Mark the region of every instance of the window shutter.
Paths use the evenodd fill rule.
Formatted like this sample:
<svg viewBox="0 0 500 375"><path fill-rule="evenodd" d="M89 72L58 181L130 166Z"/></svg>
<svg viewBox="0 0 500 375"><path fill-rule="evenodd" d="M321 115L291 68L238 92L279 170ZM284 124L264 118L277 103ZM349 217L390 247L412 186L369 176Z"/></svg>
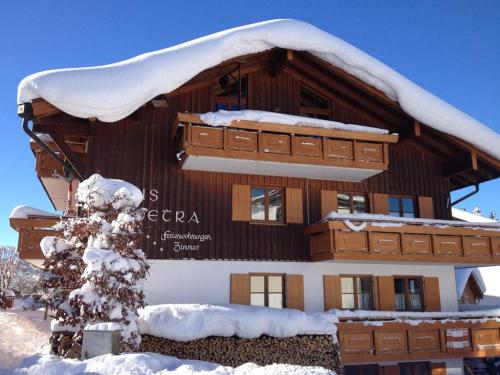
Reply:
<svg viewBox="0 0 500 375"><path fill-rule="evenodd" d="M432 197L419 196L418 199L419 210L419 214L420 218L423 218L434 219L434 214L433 201Z"/></svg>
<svg viewBox="0 0 500 375"><path fill-rule="evenodd" d="M324 293L324 303L325 311L332 309L342 309L341 292L341 285L340 276L334 275L323 275Z"/></svg>
<svg viewBox="0 0 500 375"><path fill-rule="evenodd" d="M378 294L378 305L380 310L385 311L395 311L395 299L394 280L392 276L378 276L377 279L378 291L377 296Z"/></svg>
<svg viewBox="0 0 500 375"><path fill-rule="evenodd" d="M381 374L384 375L400 375L400 370L399 365L391 365L389 366L383 366L379 369L381 369Z"/></svg>
<svg viewBox="0 0 500 375"><path fill-rule="evenodd" d="M370 197L370 201L371 213L380 214L385 214L385 215L389 214L389 198L387 194L372 193Z"/></svg>
<svg viewBox="0 0 500 375"><path fill-rule="evenodd" d="M230 283L230 303L235 304L250 305L250 276L247 274L231 274Z"/></svg>
<svg viewBox="0 0 500 375"><path fill-rule="evenodd" d="M440 295L439 282L439 277L424 277L424 285L425 307L425 311L437 311L437 312L441 311Z"/></svg>
<svg viewBox="0 0 500 375"><path fill-rule="evenodd" d="M434 375L446 375L446 363L442 362L440 363L432 363L431 366L431 374Z"/></svg>
<svg viewBox="0 0 500 375"><path fill-rule="evenodd" d="M251 208L250 185L232 185L232 221L250 221L251 213Z"/></svg>
<svg viewBox="0 0 500 375"><path fill-rule="evenodd" d="M337 195L337 191L325 190L321 190L320 202L321 206L321 217L322 219L330 213L330 212L339 210L338 209Z"/></svg>
<svg viewBox="0 0 500 375"><path fill-rule="evenodd" d="M286 274L286 307L300 310L304 310L304 290L303 275Z"/></svg>
<svg viewBox="0 0 500 375"><path fill-rule="evenodd" d="M286 194L285 198L286 202L286 219L287 223L303 223L303 206L302 189L292 188L286 188Z"/></svg>

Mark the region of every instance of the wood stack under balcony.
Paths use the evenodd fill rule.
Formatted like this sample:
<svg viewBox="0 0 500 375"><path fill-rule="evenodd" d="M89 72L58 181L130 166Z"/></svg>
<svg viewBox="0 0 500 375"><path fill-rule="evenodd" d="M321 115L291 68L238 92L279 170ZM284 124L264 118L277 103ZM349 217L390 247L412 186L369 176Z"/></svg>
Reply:
<svg viewBox="0 0 500 375"><path fill-rule="evenodd" d="M311 225L305 229L305 234L309 236L309 246L311 259L315 261L338 260L364 260L401 262L428 262L478 264L500 264L500 226L497 222L493 224L483 223L466 223L449 221L420 219L407 220L383 215L368 215L364 218L358 218L354 215L339 215L333 219Z"/></svg>
<svg viewBox="0 0 500 375"><path fill-rule="evenodd" d="M484 357L490 356L495 357L500 356L500 323L497 317L490 317L482 315L457 318L450 317L438 318L424 314L419 318L409 320L384 317L377 319L359 321L346 319L337 324L340 347L342 358L344 364L368 362L439 359L443 358Z"/></svg>
<svg viewBox="0 0 500 375"><path fill-rule="evenodd" d="M298 126L242 120L233 122L227 127L216 127L205 124L197 114L179 113L177 121L182 127L175 126L173 132L181 129L179 156L181 167L185 169L222 172L338 180L358 182L388 169L389 159L388 147L390 143L396 143L399 135L381 134L365 132L330 129L307 126Z"/></svg>

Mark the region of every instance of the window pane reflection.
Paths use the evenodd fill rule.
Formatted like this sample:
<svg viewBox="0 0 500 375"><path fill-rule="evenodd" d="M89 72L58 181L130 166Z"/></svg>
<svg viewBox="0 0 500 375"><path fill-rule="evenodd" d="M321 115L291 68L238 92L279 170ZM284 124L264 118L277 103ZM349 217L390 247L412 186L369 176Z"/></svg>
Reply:
<svg viewBox="0 0 500 375"><path fill-rule="evenodd" d="M251 188L251 216L252 220L265 220L265 190L261 188Z"/></svg>
<svg viewBox="0 0 500 375"><path fill-rule="evenodd" d="M282 221L282 191L277 189L270 189L268 190L269 202L269 220L272 221Z"/></svg>

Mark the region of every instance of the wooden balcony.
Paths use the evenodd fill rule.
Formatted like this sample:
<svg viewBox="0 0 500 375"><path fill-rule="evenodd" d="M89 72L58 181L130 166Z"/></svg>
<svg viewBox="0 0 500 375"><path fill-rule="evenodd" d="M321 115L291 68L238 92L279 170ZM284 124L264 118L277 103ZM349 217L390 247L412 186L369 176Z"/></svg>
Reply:
<svg viewBox="0 0 500 375"><path fill-rule="evenodd" d="M365 363L385 361L405 361L450 358L500 356L500 321L496 318L486 318L482 315L475 318L444 319L424 318L420 321L412 320L385 321L381 320L361 321L344 321L337 324L340 347L342 358L344 364Z"/></svg>
<svg viewBox="0 0 500 375"><path fill-rule="evenodd" d="M401 262L424 262L435 263L493 265L500 264L500 225L492 224L449 222L437 220L430 220L410 222L399 222L397 218L388 218L382 221L377 219L350 220L346 225L345 219L335 219L311 225L304 230L309 237L309 246L312 261L341 260L361 260Z"/></svg>
<svg viewBox="0 0 500 375"><path fill-rule="evenodd" d="M60 219L58 216L29 216L25 218L11 218L9 219L11 227L19 232L18 245L19 257L33 263L40 263L40 261L44 259L40 246L40 242L44 237L56 235L58 232L52 229L52 226L56 224Z"/></svg>
<svg viewBox="0 0 500 375"><path fill-rule="evenodd" d="M398 141L398 135L377 134L365 132L326 129L317 127L288 125L247 121L233 121L230 127L215 127L204 124L198 115L185 113L178 113L178 120L173 132L180 132L180 164L183 169L237 173L242 173L350 181L358 182L388 169L388 145Z"/></svg>

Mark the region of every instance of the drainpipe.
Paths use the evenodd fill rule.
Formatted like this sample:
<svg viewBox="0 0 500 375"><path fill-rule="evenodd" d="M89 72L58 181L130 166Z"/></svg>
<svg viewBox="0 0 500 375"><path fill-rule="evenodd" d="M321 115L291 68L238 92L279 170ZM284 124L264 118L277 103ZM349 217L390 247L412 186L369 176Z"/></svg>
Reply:
<svg viewBox="0 0 500 375"><path fill-rule="evenodd" d="M75 177L78 178L79 174L75 171L73 167L68 161L63 159L58 155L44 142L28 127L29 122L33 120L33 111L31 103L24 103L18 106L18 115L23 119L22 124L23 129L26 134L32 139L45 151L54 159L61 164L62 164L64 173L64 179L70 183Z"/></svg>
<svg viewBox="0 0 500 375"><path fill-rule="evenodd" d="M477 184L474 184L475 188L474 191L468 193L464 196L452 202L451 201L451 206L453 206L461 202L475 194L479 192L479 183L475 183Z"/></svg>

